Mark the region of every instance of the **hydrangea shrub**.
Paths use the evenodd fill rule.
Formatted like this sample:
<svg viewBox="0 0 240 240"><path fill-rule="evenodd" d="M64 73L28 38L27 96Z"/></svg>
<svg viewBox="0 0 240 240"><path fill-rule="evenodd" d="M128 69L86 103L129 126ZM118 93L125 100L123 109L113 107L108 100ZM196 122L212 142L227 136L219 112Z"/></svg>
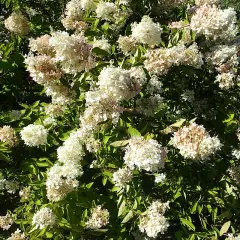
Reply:
<svg viewBox="0 0 240 240"><path fill-rule="evenodd" d="M0 4L2 17L0 27L0 72L3 77L1 95L3 99L0 121L0 199L1 203L0 222L3 239L13 240L38 239L106 239L110 240L147 239L238 239L239 229L240 147L239 106L239 60L240 46L237 13L233 8L223 7L218 0L158 0L121 0L111 1L103 0L38 1L34 3L2 0Z"/></svg>

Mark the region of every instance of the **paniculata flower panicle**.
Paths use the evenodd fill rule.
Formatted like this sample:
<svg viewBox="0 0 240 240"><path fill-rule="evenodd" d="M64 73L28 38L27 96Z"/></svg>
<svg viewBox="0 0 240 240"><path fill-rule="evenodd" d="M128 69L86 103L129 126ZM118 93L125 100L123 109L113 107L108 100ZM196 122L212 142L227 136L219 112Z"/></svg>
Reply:
<svg viewBox="0 0 240 240"><path fill-rule="evenodd" d="M147 214L140 217L140 221L139 228L141 232L146 233L148 237L152 237L155 238L160 234L164 234L167 229L168 229L169 225L168 221L167 220L164 216L165 211L169 208L169 202L165 203L162 203L158 201L154 201L147 210L148 212Z"/></svg>
<svg viewBox="0 0 240 240"><path fill-rule="evenodd" d="M155 172L164 167L164 160L166 157L167 152L166 149L161 146L157 141L152 139L146 140L142 137L134 137L129 140L129 143L125 150L124 161L127 166L131 169L135 169L136 168L140 170L150 171L151 172Z"/></svg>
<svg viewBox="0 0 240 240"><path fill-rule="evenodd" d="M86 228L93 229L100 229L100 228L105 226L109 223L109 219L110 215L108 210L106 209L102 209L102 207L101 206L97 206L93 209L92 210L91 215L89 219L86 223Z"/></svg>
<svg viewBox="0 0 240 240"><path fill-rule="evenodd" d="M56 217L52 210L50 208L46 207L42 208L37 212L34 215L32 220L32 224L36 226L36 228L42 229L48 227L53 227L56 223Z"/></svg>
<svg viewBox="0 0 240 240"><path fill-rule="evenodd" d="M2 230L7 230L12 226L13 222L14 222L11 214L8 213L4 216L0 216L0 228L4 229Z"/></svg>
<svg viewBox="0 0 240 240"><path fill-rule="evenodd" d="M18 12L13 12L5 21L4 23L6 28L10 31L18 35L27 35L29 33L30 29L29 23L26 17L20 13Z"/></svg>
<svg viewBox="0 0 240 240"><path fill-rule="evenodd" d="M237 29L236 22L237 22L236 13L233 8L224 9L224 10L219 9L216 5L208 5L204 4L199 7L196 11L194 15L192 16L190 24L191 29L195 31L198 35L203 35L208 39L228 41L233 39L236 35L238 31Z"/></svg>
<svg viewBox="0 0 240 240"><path fill-rule="evenodd" d="M22 139L27 146L33 147L47 144L47 142L48 130L43 127L45 126L39 125L30 124L22 129L20 133Z"/></svg>
<svg viewBox="0 0 240 240"><path fill-rule="evenodd" d="M116 186L123 187L123 188L127 186L130 181L132 180L133 176L132 171L129 169L125 167L126 168L121 168L117 170L117 171L113 173L113 182L114 182Z"/></svg>
<svg viewBox="0 0 240 240"><path fill-rule="evenodd" d="M161 28L159 23L154 23L150 17L148 16L143 16L143 17L140 23L133 23L132 26L132 35L131 35L137 42L149 45L150 46L156 46L160 44L161 40L161 38L162 28Z"/></svg>
<svg viewBox="0 0 240 240"><path fill-rule="evenodd" d="M181 128L176 132L175 132L173 137L172 139L172 143L174 147L180 150L180 154L185 158L196 160L203 159L201 160L207 159L211 155L221 148L221 144L218 138L216 137L211 137L204 127L201 125L197 125L196 123L192 123L188 126L185 126Z"/></svg>

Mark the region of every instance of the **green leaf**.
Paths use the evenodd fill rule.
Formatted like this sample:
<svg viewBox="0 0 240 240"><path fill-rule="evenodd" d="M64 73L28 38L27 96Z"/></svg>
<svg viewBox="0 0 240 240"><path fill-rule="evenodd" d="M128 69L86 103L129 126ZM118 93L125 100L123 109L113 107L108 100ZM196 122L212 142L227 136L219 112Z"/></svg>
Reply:
<svg viewBox="0 0 240 240"><path fill-rule="evenodd" d="M186 226L190 228L191 230L195 231L195 227L192 222L191 222L188 220L184 218L180 218L181 223Z"/></svg>
<svg viewBox="0 0 240 240"><path fill-rule="evenodd" d="M212 219L214 223L215 223L217 216L218 209L216 206L214 209L213 207L212 214Z"/></svg>
<svg viewBox="0 0 240 240"><path fill-rule="evenodd" d="M227 218L231 218L232 216L232 214L230 210L228 210L224 212L218 216L218 219Z"/></svg>
<svg viewBox="0 0 240 240"><path fill-rule="evenodd" d="M191 212L191 213L195 213L197 208L198 202L197 200L192 207Z"/></svg>
<svg viewBox="0 0 240 240"><path fill-rule="evenodd" d="M126 204L124 200L123 201L120 206L119 209L118 213L118 217L122 215L122 214L125 209Z"/></svg>
<svg viewBox="0 0 240 240"><path fill-rule="evenodd" d="M121 141L116 141L110 144L111 146L116 147L121 147L126 146L129 142L129 140L123 140Z"/></svg>
<svg viewBox="0 0 240 240"><path fill-rule="evenodd" d="M52 238L53 236L53 234L49 232L46 232L45 236L46 234L46 238Z"/></svg>
<svg viewBox="0 0 240 240"><path fill-rule="evenodd" d="M175 123L170 125L172 127L180 128L186 120L187 119L181 119Z"/></svg>
<svg viewBox="0 0 240 240"><path fill-rule="evenodd" d="M222 227L221 226L220 235L221 236L227 232L231 224L231 221L227 221L229 222L224 223Z"/></svg>
<svg viewBox="0 0 240 240"><path fill-rule="evenodd" d="M0 160L7 161L7 162L11 162L11 159L6 155L1 152L0 153Z"/></svg>
<svg viewBox="0 0 240 240"><path fill-rule="evenodd" d="M227 119L226 119L222 122L227 123L233 120L234 118L234 114L232 113L233 114L229 114Z"/></svg>
<svg viewBox="0 0 240 240"><path fill-rule="evenodd" d="M123 220L122 223L125 223L129 221L134 215L132 210L130 210Z"/></svg>
<svg viewBox="0 0 240 240"><path fill-rule="evenodd" d="M107 177L104 176L102 179L102 183L104 187L105 186L107 182Z"/></svg>
<svg viewBox="0 0 240 240"><path fill-rule="evenodd" d="M96 47L92 49L92 52L98 55L103 56L111 56L109 55L111 54L106 51L97 47Z"/></svg>
<svg viewBox="0 0 240 240"><path fill-rule="evenodd" d="M86 233L90 235L99 236L107 232L109 230L107 229L96 229L98 230L93 230L86 232Z"/></svg>
<svg viewBox="0 0 240 240"><path fill-rule="evenodd" d="M197 118L198 117L191 119L189 122L190 124L195 122Z"/></svg>
<svg viewBox="0 0 240 240"><path fill-rule="evenodd" d="M141 136L141 133L136 129L132 127L130 127L128 128L128 132L132 137L135 136Z"/></svg>

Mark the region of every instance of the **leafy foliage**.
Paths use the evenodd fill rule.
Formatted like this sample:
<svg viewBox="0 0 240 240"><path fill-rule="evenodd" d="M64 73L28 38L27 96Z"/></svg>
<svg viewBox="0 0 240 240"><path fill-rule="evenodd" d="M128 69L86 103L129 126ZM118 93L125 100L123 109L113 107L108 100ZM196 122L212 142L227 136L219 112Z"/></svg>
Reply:
<svg viewBox="0 0 240 240"><path fill-rule="evenodd" d="M65 104L62 113L54 117L54 122L46 122L50 116L45 109L53 103L51 97L46 95L48 85L37 84L26 69L28 65L24 62L29 52L29 39L59 31L66 31L60 21L63 17L67 1L23 0L0 0L0 13L2 21L0 25L0 85L1 109L0 126L10 125L14 130L19 142L12 148L4 141L0 141L0 190L1 215L5 215L8 211L13 214L14 224L9 230L2 233L3 240L19 227L29 239L115 239L119 240L130 239L141 239L133 236L139 232L138 228L141 217L148 214L148 208L155 199L163 203L170 201L170 207L164 214L170 225L167 231L155 239L226 239L229 233L239 234L239 217L240 213L239 184L230 174L229 169L239 165L239 161L232 153L232 149L238 149L238 138L236 134L239 126L239 111L240 107L238 83L231 89L221 89L216 81L217 70L205 61L201 68L196 68L190 64L182 64L171 66L166 74L156 77L162 86L158 93L163 99L149 115L137 110L139 101L151 96L146 88L153 74L145 68L146 54L152 48L146 44L138 43L134 52L125 56L118 45L119 36L130 36L133 21L139 23L144 15L149 15L154 21L159 23L162 29L161 40L158 47L167 49L180 44L184 36L184 29L170 29L168 23L183 20L189 25L191 15L186 5L194 6L194 1L185 1L185 4L168 6L163 11L157 1L148 1L142 0L132 1L129 6L117 4L123 13L132 10L114 25L113 21L102 19L93 11L85 10L83 19L88 25L88 29L82 29L89 45L97 39L107 39L111 47L110 52L95 46L91 51L97 64L93 68L71 74L64 72L58 82L74 93L69 105ZM100 147L90 152L86 141L83 145L85 155L81 161L83 175L76 178L80 185L60 201L49 201L46 188L49 170L56 165L59 155L58 150L82 124L82 117L89 106L86 103L87 93L97 88L99 76L104 68L111 65L129 71L134 67L142 67L147 79L134 98L120 100L122 111L116 125L108 119L97 124L97 130L92 134L94 139L99 141ZM154 139L168 150L164 168L157 172L150 172L136 168L131 170L133 177L124 189L118 186L113 180L113 175L119 168L123 168L126 147L130 140L142 136L145 141ZM211 136L218 136L222 145L222 149L205 161L196 161L185 159L171 143L172 135L184 126L188 126L194 122L203 125ZM26 145L21 138L21 130L30 124L43 125L48 131L48 144L33 148ZM30 33L25 36L19 36L7 30L4 25L4 21L13 11L21 11L23 15L27 16L30 23ZM45 207L51 208L57 219L56 226L38 229L32 224L33 214ZM97 229L87 229L86 224L95 208L100 205L110 213L109 224ZM197 35L191 29L190 34L191 41L185 44L187 48L195 41L204 54L210 51L212 46L222 44ZM15 191L1 188L1 184L4 179L18 185ZM239 11L238 1L221 1L222 8L233 6ZM31 194L25 199L19 196L19 190L30 186ZM194 101L183 99L187 89L194 92ZM155 179L161 173L166 174L166 179L158 184ZM61 69L61 61L55 65ZM17 114L13 115L12 110L18 110ZM134 87L129 86L125 92ZM73 34L73 28L68 33ZM238 65L235 70L238 75Z"/></svg>

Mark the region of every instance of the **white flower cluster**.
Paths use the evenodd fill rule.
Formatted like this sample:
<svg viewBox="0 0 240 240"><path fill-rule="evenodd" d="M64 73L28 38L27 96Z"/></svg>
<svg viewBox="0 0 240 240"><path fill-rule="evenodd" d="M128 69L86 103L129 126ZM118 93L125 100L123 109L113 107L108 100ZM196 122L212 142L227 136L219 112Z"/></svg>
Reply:
<svg viewBox="0 0 240 240"><path fill-rule="evenodd" d="M233 73L227 72L229 73L222 73L217 75L216 80L215 82L219 82L219 86L221 89L225 89L227 90L231 88L235 85L234 78L235 80L235 75Z"/></svg>
<svg viewBox="0 0 240 240"><path fill-rule="evenodd" d="M129 140L129 143L125 150L124 161L125 163L131 170L136 168L140 170L150 171L151 172L155 172L164 167L164 160L166 157L167 152L166 149L161 146L157 141L152 139L146 140L142 137L134 137Z"/></svg>
<svg viewBox="0 0 240 240"><path fill-rule="evenodd" d="M90 153L95 153L100 149L101 145L101 143L99 139L95 139L93 134L88 134L90 135L86 135L86 139L81 140L85 143L87 151L92 152Z"/></svg>
<svg viewBox="0 0 240 240"><path fill-rule="evenodd" d="M214 5L212 4L218 5L220 1L221 0L195 0L195 4L198 6L207 4L208 5Z"/></svg>
<svg viewBox="0 0 240 240"><path fill-rule="evenodd" d="M48 172L47 177L46 185L47 191L47 196L49 200L54 202L63 200L68 194L78 187L79 182L75 179L83 174L82 169L80 162L84 153L79 133L76 131L71 133L69 138L64 142L63 146L59 147L57 150L58 157L58 161L63 164L56 163Z"/></svg>
<svg viewBox="0 0 240 240"><path fill-rule="evenodd" d="M22 188L19 192L19 196L20 196L22 200L29 200L29 199L31 195L31 187L30 186Z"/></svg>
<svg viewBox="0 0 240 240"><path fill-rule="evenodd" d="M166 175L162 173L155 176L155 183L159 184L157 183L163 183L165 181L166 177Z"/></svg>
<svg viewBox="0 0 240 240"><path fill-rule="evenodd" d="M232 152L232 156L239 160L240 158L240 150L236 149L235 148Z"/></svg>
<svg viewBox="0 0 240 240"><path fill-rule="evenodd" d="M191 29L197 33L199 35L203 35L208 39L228 41L234 38L238 32L236 24L237 20L236 16L236 12L231 8L226 9L222 10L220 9L215 5L208 5L204 4L198 8L193 16L192 16L190 24Z"/></svg>
<svg viewBox="0 0 240 240"><path fill-rule="evenodd" d="M36 226L36 228L42 229L49 226L51 227L55 225L56 223L56 217L52 210L50 208L46 207L42 208L34 214L32 221L32 224Z"/></svg>
<svg viewBox="0 0 240 240"><path fill-rule="evenodd" d="M61 70L57 65L59 61L56 57L56 51L51 43L52 39L49 35L44 35L36 39L31 39L29 44L31 51L26 58L25 56L25 62L27 66L27 70L30 72L30 76L39 84L43 85L45 87L47 95L52 97L52 103L59 105L65 105L70 103L74 94L75 93L71 93L69 89L59 82L59 80L64 72L62 68ZM32 53L35 52L38 54L36 56Z"/></svg>
<svg viewBox="0 0 240 240"><path fill-rule="evenodd" d="M26 17L22 15L22 14L18 12L14 12L4 21L5 27L10 31L18 35L27 35L29 33L30 29L29 23Z"/></svg>
<svg viewBox="0 0 240 240"><path fill-rule="evenodd" d="M137 43L135 39L131 36L120 36L117 42L118 42L119 47L124 54L124 55L128 55L134 53L137 48Z"/></svg>
<svg viewBox="0 0 240 240"><path fill-rule="evenodd" d="M93 47L88 44L87 40L82 33L78 34L69 35L67 32L62 32L58 31L58 32L53 33L51 39L50 38L50 43L54 48L56 55L55 57L56 61L61 63L62 69L63 70L67 73L75 73L80 72L84 70L88 70L94 67L95 65L95 60L93 57L91 53L92 48Z"/></svg>
<svg viewBox="0 0 240 240"><path fill-rule="evenodd" d="M95 0L80 0L80 5L83 10L90 10L94 11L96 9L96 5L94 1Z"/></svg>
<svg viewBox="0 0 240 240"><path fill-rule="evenodd" d="M162 83L158 78L158 76L154 75L152 75L145 88L147 95L136 100L136 111L143 114L147 116L154 116L155 111L159 109L157 108L162 104L163 100L159 93L163 92L162 91Z"/></svg>
<svg viewBox="0 0 240 240"><path fill-rule="evenodd" d="M97 17L102 19L109 20L110 20L115 17L113 16L116 15L118 11L117 7L114 3L110 2L108 2L100 1L97 6L96 11Z"/></svg>
<svg viewBox="0 0 240 240"><path fill-rule="evenodd" d="M45 107L45 111L46 115L50 116L51 117L57 117L62 115L66 109L66 106L59 104L54 104L52 103L50 104Z"/></svg>
<svg viewBox="0 0 240 240"><path fill-rule="evenodd" d="M162 92L162 88L163 84L158 78L158 76L154 75L153 74L147 84L146 88L146 92L151 95L152 94L156 93L160 93Z"/></svg>
<svg viewBox="0 0 240 240"><path fill-rule="evenodd" d="M226 240L240 240L240 235L236 236L235 236L232 234L227 234L227 236Z"/></svg>
<svg viewBox="0 0 240 240"><path fill-rule="evenodd" d="M56 119L51 116L46 118L45 118L43 122L43 125L46 126L53 126L57 125L57 123Z"/></svg>
<svg viewBox="0 0 240 240"><path fill-rule="evenodd" d="M9 213L8 213L4 216L0 216L0 228L2 228L4 230L8 230L12 225L14 223L12 215Z"/></svg>
<svg viewBox="0 0 240 240"><path fill-rule="evenodd" d="M63 143L63 146L62 146L57 149L58 161L62 163L67 165L68 163L77 164L79 163L82 158L84 154L83 148L80 139L81 136L80 136L76 130L75 132L71 133L69 138Z"/></svg>
<svg viewBox="0 0 240 240"><path fill-rule="evenodd" d="M181 98L185 101L189 101L187 102L193 103L195 99L194 94L195 96L195 92L192 90L186 90L181 94Z"/></svg>
<svg viewBox="0 0 240 240"><path fill-rule="evenodd" d="M7 240L25 240L26 238L25 234L20 232L22 231L18 229L13 233L12 232L11 237L7 238Z"/></svg>
<svg viewBox="0 0 240 240"><path fill-rule="evenodd" d="M48 173L48 178L46 182L47 192L47 199L53 202L57 202L62 200L70 193L79 186L79 181L73 178L63 178L63 176L59 174L53 176L49 174ZM76 166L72 166L73 168Z"/></svg>
<svg viewBox="0 0 240 240"><path fill-rule="evenodd" d="M54 53L54 49L50 44L50 42L51 36L46 34L35 39L31 38L30 39L29 43L29 47L32 52L38 52L39 54L48 55L53 55Z"/></svg>
<svg viewBox="0 0 240 240"><path fill-rule="evenodd" d="M187 26L187 23L185 21L181 20L180 21L172 22L168 24L169 29L170 28L181 29Z"/></svg>
<svg viewBox="0 0 240 240"><path fill-rule="evenodd" d="M126 21L126 20L131 12L131 10L127 7L126 6L123 10L118 2L109 2L101 0L98 3L95 11L98 18L112 22L111 28L116 31L117 31L123 26Z"/></svg>
<svg viewBox="0 0 240 240"><path fill-rule="evenodd" d="M87 103L88 107L85 110L83 114L80 118L81 124L81 131L83 135L85 138L89 136L91 134L99 129L100 125L101 124L107 121L111 121L115 125L118 121L120 114L123 110L123 109L116 100L111 97L109 97L105 92L99 91L95 91L97 92L88 92L86 98Z"/></svg>
<svg viewBox="0 0 240 240"><path fill-rule="evenodd" d="M153 47L160 44L161 40L161 38L162 28L161 28L159 23L154 23L150 17L148 16L143 16L143 17L140 23L133 23L132 26L132 36L137 42L141 43L146 44Z"/></svg>
<svg viewBox="0 0 240 240"><path fill-rule="evenodd" d="M87 24L83 21L84 15L84 11L83 7L90 7L90 6L92 2L91 0L89 1L90 5L88 6L86 5L86 1L78 0L71 0L71 1L67 3L65 11L65 18L62 19L62 23L64 27L68 30L73 30L77 29L81 30L87 28Z"/></svg>
<svg viewBox="0 0 240 240"><path fill-rule="evenodd" d="M20 133L22 139L27 146L33 147L47 144L47 142L48 130L43 127L45 126L39 125L30 124L22 129Z"/></svg>
<svg viewBox="0 0 240 240"><path fill-rule="evenodd" d="M86 105L87 107L84 112L80 118L82 135L86 136L93 133L99 128L101 123L103 123L110 120L113 124L117 123L119 117L123 109L119 104L120 101L125 100L132 98L140 92L143 85L146 79L146 75L143 69L138 67L127 70L117 67L110 66L103 68L98 77L97 87L90 91L86 92Z"/></svg>
<svg viewBox="0 0 240 240"><path fill-rule="evenodd" d="M31 53L25 58L25 62L27 66L27 70L30 72L30 76L32 77L34 81L41 85L46 84L48 85L60 79L63 73L58 67L57 68L56 62L52 57L45 55L41 55L35 56Z"/></svg>
<svg viewBox="0 0 240 240"><path fill-rule="evenodd" d="M176 132L175 131L174 135L171 140L174 147L180 150L180 154L185 158L187 158L195 160L206 159L211 155L221 148L221 144L218 138L216 137L211 137L204 127L201 125L197 125L196 123L192 123L188 126L185 126L181 128Z"/></svg>
<svg viewBox="0 0 240 240"><path fill-rule="evenodd" d="M206 59L208 63L214 65L216 69L219 73L216 78L216 82L219 82L219 87L223 89L228 89L234 86L235 85L236 73L235 68L238 64L238 50L237 46L233 45L219 45L216 47L210 52L206 54Z"/></svg>
<svg viewBox="0 0 240 240"><path fill-rule="evenodd" d="M208 62L218 67L219 67L224 63L226 63L232 66L238 65L236 64L238 63L237 61L238 49L236 45L219 45L215 47L214 47L212 51L211 52L206 54L206 58L207 62Z"/></svg>
<svg viewBox="0 0 240 240"><path fill-rule="evenodd" d="M19 188L19 184L15 181L4 179L0 179L0 190L6 190L7 192L11 194L15 194L16 192Z"/></svg>
<svg viewBox="0 0 240 240"><path fill-rule="evenodd" d="M70 103L72 99L75 94L75 93L70 91L67 87L61 84L56 84L52 83L54 84L49 84L45 85L45 90L47 96L51 96L52 100L52 103L58 105L63 105L63 106Z"/></svg>
<svg viewBox="0 0 240 240"><path fill-rule="evenodd" d="M147 116L154 116L155 111L158 107L163 101L163 98L158 94L151 95L153 96L137 99L136 104L136 111L137 111Z"/></svg>
<svg viewBox="0 0 240 240"><path fill-rule="evenodd" d="M164 214L169 207L169 202L165 203L162 203L158 201L154 201L147 210L147 214L140 217L140 221L139 228L141 232L146 233L148 237L152 237L155 238L160 234L164 234L164 232L168 229L169 225L168 221L167 220L164 216Z"/></svg>
<svg viewBox="0 0 240 240"><path fill-rule="evenodd" d="M231 167L228 171L230 175L233 180L237 185L239 188L240 186L240 166L233 166L235 167Z"/></svg>
<svg viewBox="0 0 240 240"><path fill-rule="evenodd" d="M104 39L99 39L97 40L95 39L92 44L93 48L96 48L97 47L107 52L111 53L111 47L112 49L110 42L109 44L108 40Z"/></svg>
<svg viewBox="0 0 240 240"><path fill-rule="evenodd" d="M238 139L240 142L240 128L239 129L238 127L237 132L236 134Z"/></svg>
<svg viewBox="0 0 240 240"><path fill-rule="evenodd" d="M106 67L101 71L99 76L98 78L99 80L97 84L99 87L99 89L107 93L112 97L118 101L122 100L126 100L132 98L140 92L141 88L144 83L146 79L146 76L144 72L141 68L126 70L119 67Z"/></svg>
<svg viewBox="0 0 240 240"><path fill-rule="evenodd" d="M13 147L16 145L17 141L17 139L15 135L14 129L9 126L4 126L0 128L0 140L1 142L5 142L8 146Z"/></svg>
<svg viewBox="0 0 240 240"><path fill-rule="evenodd" d="M92 210L91 215L89 219L86 223L86 228L91 229L98 229L105 226L109 223L109 219L110 215L108 210L106 209L102 209L101 205L97 206L93 209Z"/></svg>
<svg viewBox="0 0 240 240"><path fill-rule="evenodd" d="M113 182L114 182L116 186L123 187L123 188L127 186L130 181L132 180L133 176L132 171L129 169L125 167L126 168L121 168L117 170L117 171L113 173Z"/></svg>
<svg viewBox="0 0 240 240"><path fill-rule="evenodd" d="M145 66L147 70L151 73L158 75L166 75L172 66L176 66L185 65L192 66L198 69L202 66L203 62L202 58L203 58L202 54L199 51L196 42L189 47L188 48L183 45L178 45L171 48L161 48L152 50L148 50L146 54L146 59L144 63Z"/></svg>
<svg viewBox="0 0 240 240"><path fill-rule="evenodd" d="M12 110L8 112L8 117L12 120L19 120L20 119L22 115L21 111L17 110Z"/></svg>

